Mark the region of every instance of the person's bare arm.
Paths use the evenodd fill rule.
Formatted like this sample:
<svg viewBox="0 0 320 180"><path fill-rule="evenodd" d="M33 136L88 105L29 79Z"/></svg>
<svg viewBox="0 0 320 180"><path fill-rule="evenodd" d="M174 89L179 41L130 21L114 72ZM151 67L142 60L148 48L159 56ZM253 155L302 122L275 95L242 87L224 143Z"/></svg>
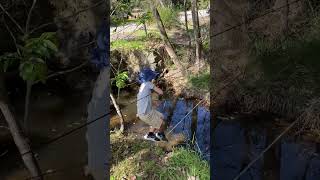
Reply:
<svg viewBox="0 0 320 180"><path fill-rule="evenodd" d="M156 86L154 86L153 90L157 93L161 95L163 95L163 91L159 88Z"/></svg>

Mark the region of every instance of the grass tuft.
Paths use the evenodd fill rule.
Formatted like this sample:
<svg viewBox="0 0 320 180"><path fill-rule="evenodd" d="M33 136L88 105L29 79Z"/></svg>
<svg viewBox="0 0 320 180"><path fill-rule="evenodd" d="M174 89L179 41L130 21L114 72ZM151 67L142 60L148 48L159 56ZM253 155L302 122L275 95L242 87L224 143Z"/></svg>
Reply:
<svg viewBox="0 0 320 180"><path fill-rule="evenodd" d="M204 71L206 72L203 72L197 75L192 75L188 78L189 84L193 87L197 89L204 90L209 90L210 77L210 73L208 71Z"/></svg>
<svg viewBox="0 0 320 180"><path fill-rule="evenodd" d="M182 148L174 149L172 153L166 155L160 147L156 146L152 143L137 139L132 135L128 135L126 136L119 133L115 133L110 135L111 142L112 156L111 179L118 180L118 179L136 177L136 179L148 179L171 180L187 179L192 176L197 177L201 180L209 180L209 166L207 161L202 160L198 154L194 151Z"/></svg>

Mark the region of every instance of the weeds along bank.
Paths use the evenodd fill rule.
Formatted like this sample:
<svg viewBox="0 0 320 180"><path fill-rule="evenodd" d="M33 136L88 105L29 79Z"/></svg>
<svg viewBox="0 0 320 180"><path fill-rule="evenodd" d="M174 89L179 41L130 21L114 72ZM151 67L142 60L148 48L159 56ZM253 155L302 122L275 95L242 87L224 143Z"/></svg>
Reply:
<svg viewBox="0 0 320 180"><path fill-rule="evenodd" d="M167 154L162 148L144 140L138 140L132 135L126 136L116 133L111 135L112 162L111 173L111 179L131 178L140 179L186 179L194 177L198 177L202 180L210 180L209 165L207 161L201 159L196 152L183 148L175 148L172 152Z"/></svg>
<svg viewBox="0 0 320 180"><path fill-rule="evenodd" d="M319 4L313 0L308 3L304 1L291 2L287 7L285 3L276 2L268 3L269 4L255 3L249 3L250 7L246 9L237 4L231 4L231 9L225 11L226 16L222 17L214 13L213 14L218 23L211 27L216 33L224 29L223 23L237 22L237 19L228 19L228 14L240 9L242 13L247 13L249 17L254 18L243 28L247 31L241 31L237 28L218 37L213 37L212 41L216 42L213 46L216 50L213 52L215 56L214 67L216 67L212 77L214 83L214 87L211 94L215 94L218 89L228 84L212 102L218 114L224 115L238 113L252 114L265 113L276 116L284 122L292 122L296 119L301 119L297 128L299 132L313 132L318 129L319 117L319 80L320 64L318 60L320 55L318 50L319 46ZM267 15L259 17L262 12L271 12ZM215 7L223 9L222 5L217 3ZM286 8L288 8L290 13L286 14ZM232 45L228 44L228 40L231 40ZM269 11L272 9L279 9L276 11Z"/></svg>

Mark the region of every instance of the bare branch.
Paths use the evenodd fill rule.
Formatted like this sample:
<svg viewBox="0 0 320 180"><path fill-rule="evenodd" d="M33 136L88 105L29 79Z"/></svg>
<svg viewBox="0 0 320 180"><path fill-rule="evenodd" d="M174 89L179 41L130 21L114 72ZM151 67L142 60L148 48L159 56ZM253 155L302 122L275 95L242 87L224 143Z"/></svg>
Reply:
<svg viewBox="0 0 320 180"><path fill-rule="evenodd" d="M39 26L31 30L30 33L31 34L38 30L48 26L51 25L56 24L53 22L48 22L50 23L46 23Z"/></svg>
<svg viewBox="0 0 320 180"><path fill-rule="evenodd" d="M17 50L19 53L18 45L15 37L13 33L8 26L4 18L3 17L3 21L6 28L13 40L15 44Z"/></svg>
<svg viewBox="0 0 320 180"><path fill-rule="evenodd" d="M0 128L10 130L9 127L5 126L0 126Z"/></svg>
<svg viewBox="0 0 320 180"><path fill-rule="evenodd" d="M1 157L8 153L8 150L4 151L4 152L0 154L0 158Z"/></svg>
<svg viewBox="0 0 320 180"><path fill-rule="evenodd" d="M5 9L2 5L0 2L0 8L10 19L18 28L23 34L24 32L22 28L15 19L11 16L9 12L5 10Z"/></svg>
<svg viewBox="0 0 320 180"><path fill-rule="evenodd" d="M87 60L81 64L80 65L75 67L68 70L61 71L54 73L51 74L46 77L46 79L52 78L57 76L72 72L77 70L80 69L87 64L88 64L89 61ZM33 84L37 84L35 83L41 82L39 81L41 80L37 81Z"/></svg>
<svg viewBox="0 0 320 180"><path fill-rule="evenodd" d="M32 12L35 7L37 0L33 0L33 2L28 14L28 17L26 23L26 25L25 29L26 27L25 31L28 36L29 27L31 18Z"/></svg>

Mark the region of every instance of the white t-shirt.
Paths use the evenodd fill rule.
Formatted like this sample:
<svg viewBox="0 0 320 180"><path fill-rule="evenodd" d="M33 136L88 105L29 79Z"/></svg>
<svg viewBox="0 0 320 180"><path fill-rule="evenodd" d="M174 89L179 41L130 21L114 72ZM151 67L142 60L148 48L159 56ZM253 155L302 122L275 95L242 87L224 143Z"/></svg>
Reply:
<svg viewBox="0 0 320 180"><path fill-rule="evenodd" d="M140 87L139 92L137 96L137 114L140 115L144 115L149 113L152 109L151 91L154 87L154 84L150 82L144 82L146 83L142 83Z"/></svg>

